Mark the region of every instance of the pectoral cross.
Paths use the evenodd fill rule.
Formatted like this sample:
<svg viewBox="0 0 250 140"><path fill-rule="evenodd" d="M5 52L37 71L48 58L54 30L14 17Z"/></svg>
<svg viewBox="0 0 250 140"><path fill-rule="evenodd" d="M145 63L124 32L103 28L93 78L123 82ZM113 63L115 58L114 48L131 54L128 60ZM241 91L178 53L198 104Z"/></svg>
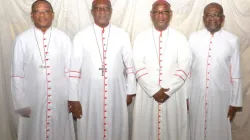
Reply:
<svg viewBox="0 0 250 140"><path fill-rule="evenodd" d="M107 69L107 67L106 69L104 65L101 66L103 67L98 69L102 71L102 76L104 76L104 74Z"/></svg>

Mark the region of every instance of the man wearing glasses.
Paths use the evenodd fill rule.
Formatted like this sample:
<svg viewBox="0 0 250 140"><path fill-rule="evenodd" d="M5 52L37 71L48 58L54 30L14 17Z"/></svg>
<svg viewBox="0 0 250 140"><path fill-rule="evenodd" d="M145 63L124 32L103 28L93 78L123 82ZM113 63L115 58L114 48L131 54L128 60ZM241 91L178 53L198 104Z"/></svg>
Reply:
<svg viewBox="0 0 250 140"><path fill-rule="evenodd" d="M108 0L93 0L91 12L94 19L94 23L81 31L74 37L73 46L73 53L70 68L70 79L69 102L73 113L77 118L77 124L78 140L128 140L128 119L127 104L130 104L132 100L132 95L135 94L135 88L136 82L132 67L132 48L130 44L129 36L126 32L109 22L111 17L112 11L111 2Z"/></svg>
<svg viewBox="0 0 250 140"><path fill-rule="evenodd" d="M137 87L134 112L133 129L132 140L187 140L187 115L186 94L182 87L188 75L191 62L191 53L188 47L187 40L184 35L169 26L172 15L170 4L164 0L158 0L152 5L152 9L150 13L153 24L153 27L139 34L135 39L133 50L134 69L138 83Z"/></svg>
<svg viewBox="0 0 250 140"><path fill-rule="evenodd" d="M209 3L204 10L203 21L206 28L190 35L189 42L193 56L193 60L191 70L191 76L189 82L190 87L189 94L189 101L191 140L231 140L231 122L238 107L241 107L242 103L241 78L240 69L240 55L238 38L234 35L222 29L221 29L225 18L222 6L217 3Z"/></svg>
<svg viewBox="0 0 250 140"><path fill-rule="evenodd" d="M73 122L72 115L68 113L68 103L67 80L67 76L65 72L69 67L71 44L69 37L61 31L51 26L54 16L53 8L49 2L45 0L37 0L32 5L31 17L34 23L34 27L31 28L19 35L16 39L14 50L12 68L11 87L15 111L20 115L19 119L18 134L18 140L75 140L75 136L73 128Z"/></svg>

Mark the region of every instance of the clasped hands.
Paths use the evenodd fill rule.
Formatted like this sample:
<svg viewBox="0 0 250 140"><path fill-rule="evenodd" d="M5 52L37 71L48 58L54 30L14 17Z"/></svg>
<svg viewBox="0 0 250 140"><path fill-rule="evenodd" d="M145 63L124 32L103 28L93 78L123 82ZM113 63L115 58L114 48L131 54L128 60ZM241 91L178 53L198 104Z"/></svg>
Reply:
<svg viewBox="0 0 250 140"><path fill-rule="evenodd" d="M158 92L153 95L153 97L156 101L160 103L163 103L170 97L165 93L169 91L169 87L168 89L161 88Z"/></svg>

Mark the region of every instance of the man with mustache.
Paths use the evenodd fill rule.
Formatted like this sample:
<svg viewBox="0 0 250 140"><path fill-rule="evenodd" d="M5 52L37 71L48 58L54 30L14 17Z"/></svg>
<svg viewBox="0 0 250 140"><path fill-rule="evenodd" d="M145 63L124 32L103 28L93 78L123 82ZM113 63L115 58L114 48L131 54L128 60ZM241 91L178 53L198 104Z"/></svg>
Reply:
<svg viewBox="0 0 250 140"><path fill-rule="evenodd" d="M31 17L35 26L29 29L17 36L14 49L12 68L11 87L15 110L19 115L18 140L75 140L75 135L74 131L72 114L68 114L68 95L67 72L69 67L71 47L71 43L70 39L66 34L52 26L52 22L54 18L53 8L49 2L45 0L37 0L32 4Z"/></svg>
<svg viewBox="0 0 250 140"><path fill-rule="evenodd" d="M241 78L240 69L240 55L238 38L234 35L222 29L222 26L225 19L222 6L217 3L209 3L204 9L203 21L206 28L190 35L189 42L193 57L191 72L191 76L189 82L190 87L189 94L189 101L191 140L231 140L231 122L238 107L241 107L242 103Z"/></svg>
<svg viewBox="0 0 250 140"><path fill-rule="evenodd" d="M158 0L152 5L152 9L150 15L154 26L139 34L135 39L133 51L133 56L135 72L138 82L135 102L132 140L187 140L187 117L186 94L183 89L183 85L188 76L192 58L190 50L189 50L186 37L178 31L169 26L172 15L170 4L164 0Z"/></svg>
<svg viewBox="0 0 250 140"><path fill-rule="evenodd" d="M129 36L126 32L109 22L111 17L112 11L111 2L108 0L94 0L92 3L92 7L91 12L94 19L94 23L81 31L74 37L73 46L73 53L71 61L70 74L70 87L69 94L70 92L69 101L73 113L77 118L77 124L78 140L128 140L128 118L127 105L131 103L133 94L135 94L135 88L136 82L132 67L132 49L130 43Z"/></svg>

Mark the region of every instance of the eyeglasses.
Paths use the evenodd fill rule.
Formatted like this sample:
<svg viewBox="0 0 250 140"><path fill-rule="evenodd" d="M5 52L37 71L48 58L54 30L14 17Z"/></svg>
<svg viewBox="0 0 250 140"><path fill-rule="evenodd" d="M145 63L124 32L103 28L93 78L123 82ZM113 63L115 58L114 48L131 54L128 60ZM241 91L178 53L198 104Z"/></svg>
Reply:
<svg viewBox="0 0 250 140"><path fill-rule="evenodd" d="M38 15L45 14L43 15L48 15L52 13L54 11L48 10L34 10L31 12Z"/></svg>
<svg viewBox="0 0 250 140"><path fill-rule="evenodd" d="M224 16L223 14L212 14L208 13L203 16L207 19L213 19L211 18L216 19L217 19L217 20Z"/></svg>
<svg viewBox="0 0 250 140"><path fill-rule="evenodd" d="M162 14L163 15L167 15L172 11L166 10L162 11L158 11L154 10L156 11L151 11L152 14L158 15Z"/></svg>
<svg viewBox="0 0 250 140"><path fill-rule="evenodd" d="M111 10L111 8L109 7L94 7L93 10L98 11L98 12L103 11L107 12Z"/></svg>

